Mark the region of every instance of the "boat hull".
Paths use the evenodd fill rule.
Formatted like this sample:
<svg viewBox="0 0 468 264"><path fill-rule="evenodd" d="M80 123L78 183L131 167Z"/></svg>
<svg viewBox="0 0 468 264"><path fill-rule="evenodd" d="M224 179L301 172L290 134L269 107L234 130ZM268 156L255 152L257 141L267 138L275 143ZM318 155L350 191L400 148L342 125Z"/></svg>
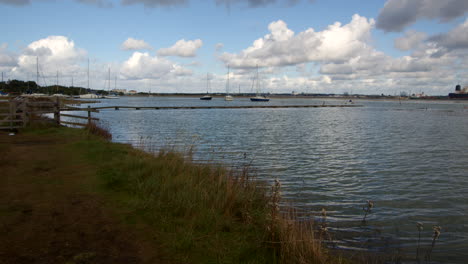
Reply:
<svg viewBox="0 0 468 264"><path fill-rule="evenodd" d="M212 97L208 96L203 96L205 97L201 97L200 100L212 100Z"/></svg>
<svg viewBox="0 0 468 264"><path fill-rule="evenodd" d="M251 101L260 102L267 102L271 99L265 98L250 98Z"/></svg>
<svg viewBox="0 0 468 264"><path fill-rule="evenodd" d="M468 100L468 93L449 93L449 98L451 99Z"/></svg>

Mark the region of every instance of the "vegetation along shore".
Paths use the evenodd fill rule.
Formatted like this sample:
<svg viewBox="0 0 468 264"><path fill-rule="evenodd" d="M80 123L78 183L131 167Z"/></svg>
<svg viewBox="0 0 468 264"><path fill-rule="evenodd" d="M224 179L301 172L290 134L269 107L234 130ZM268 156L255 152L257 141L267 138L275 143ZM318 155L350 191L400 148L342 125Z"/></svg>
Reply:
<svg viewBox="0 0 468 264"><path fill-rule="evenodd" d="M313 223L294 221L294 212L280 213L279 207L280 193L279 181L271 187L252 178L247 167L236 172L215 166L194 164L181 154L163 151L156 155L137 150L128 145L109 142L109 133L92 124L86 129L59 127L26 128L18 133L0 132L0 165L2 173L0 188L2 195L0 202L1 225L0 230L0 258L3 263L348 263L322 246L320 236Z"/></svg>

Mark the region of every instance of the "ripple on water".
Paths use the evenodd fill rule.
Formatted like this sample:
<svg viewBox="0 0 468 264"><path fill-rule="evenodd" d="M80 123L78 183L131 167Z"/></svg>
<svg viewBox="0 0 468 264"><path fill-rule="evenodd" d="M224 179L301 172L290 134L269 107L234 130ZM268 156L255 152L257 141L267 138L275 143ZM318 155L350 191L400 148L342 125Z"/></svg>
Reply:
<svg viewBox="0 0 468 264"><path fill-rule="evenodd" d="M98 117L107 122L116 142L149 143L156 149L167 146L175 146L181 149L194 144L196 151L194 156L197 160L237 165L249 162L257 169L258 177L268 181L277 178L282 182L282 195L296 206L309 212L320 218L321 208L326 208L328 221L336 235L343 234L338 240L339 247L373 249L372 243L377 244L377 248L394 247L406 247L408 252L413 252L417 235L416 222L423 222L425 226L423 237L425 246L431 241L432 225L442 225L442 233L433 254L435 260L462 264L468 257L468 227L466 223L468 216L468 178L465 174L468 170L468 116L460 103L446 102L378 102L361 101L366 107L341 109L337 108L202 110L138 111L101 111ZM154 98L150 99L124 98L118 104L165 106L209 104L192 98ZM270 104L322 104L323 100L303 99L284 99ZM363 210L366 200L373 200L375 205L366 224L362 224ZM240 105L252 105L248 100L239 99L230 103ZM225 105L224 101L215 100L210 105Z"/></svg>

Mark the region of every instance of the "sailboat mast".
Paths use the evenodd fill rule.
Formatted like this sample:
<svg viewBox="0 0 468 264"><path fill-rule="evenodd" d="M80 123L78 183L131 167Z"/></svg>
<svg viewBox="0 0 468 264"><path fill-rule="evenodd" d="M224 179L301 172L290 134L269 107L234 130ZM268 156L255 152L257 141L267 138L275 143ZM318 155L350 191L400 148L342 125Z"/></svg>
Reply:
<svg viewBox="0 0 468 264"><path fill-rule="evenodd" d="M37 69L36 74L36 84L38 87L39 83L39 68L38 55L36 58L36 71Z"/></svg>
<svg viewBox="0 0 468 264"><path fill-rule="evenodd" d="M228 96L229 94L229 79L230 71L230 67L228 64L227 82L227 85L226 90Z"/></svg>
<svg viewBox="0 0 468 264"><path fill-rule="evenodd" d="M88 59L87 63L88 61L87 68L87 89L89 90L90 85L89 84L89 57Z"/></svg>
<svg viewBox="0 0 468 264"><path fill-rule="evenodd" d="M207 88L206 86L207 93L208 95L210 88L209 77L209 73L207 73L207 85L206 83Z"/></svg>
<svg viewBox="0 0 468 264"><path fill-rule="evenodd" d="M258 67L258 63L256 66L257 70L256 68L256 82L257 80L256 85L256 94L259 95L259 76Z"/></svg>

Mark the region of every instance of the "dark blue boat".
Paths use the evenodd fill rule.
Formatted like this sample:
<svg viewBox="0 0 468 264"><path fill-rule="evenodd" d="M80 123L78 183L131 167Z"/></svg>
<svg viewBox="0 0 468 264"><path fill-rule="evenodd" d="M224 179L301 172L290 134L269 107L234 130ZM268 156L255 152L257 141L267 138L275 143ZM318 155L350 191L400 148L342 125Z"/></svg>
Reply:
<svg viewBox="0 0 468 264"><path fill-rule="evenodd" d="M271 99L264 97L266 96L262 96L256 95L258 96L252 97L249 99L252 101L263 102L267 102Z"/></svg>
<svg viewBox="0 0 468 264"><path fill-rule="evenodd" d="M462 89L460 85L456 85L455 92L456 93L449 93L449 95L448 95L450 99L459 99L468 100L468 87L466 86Z"/></svg>

